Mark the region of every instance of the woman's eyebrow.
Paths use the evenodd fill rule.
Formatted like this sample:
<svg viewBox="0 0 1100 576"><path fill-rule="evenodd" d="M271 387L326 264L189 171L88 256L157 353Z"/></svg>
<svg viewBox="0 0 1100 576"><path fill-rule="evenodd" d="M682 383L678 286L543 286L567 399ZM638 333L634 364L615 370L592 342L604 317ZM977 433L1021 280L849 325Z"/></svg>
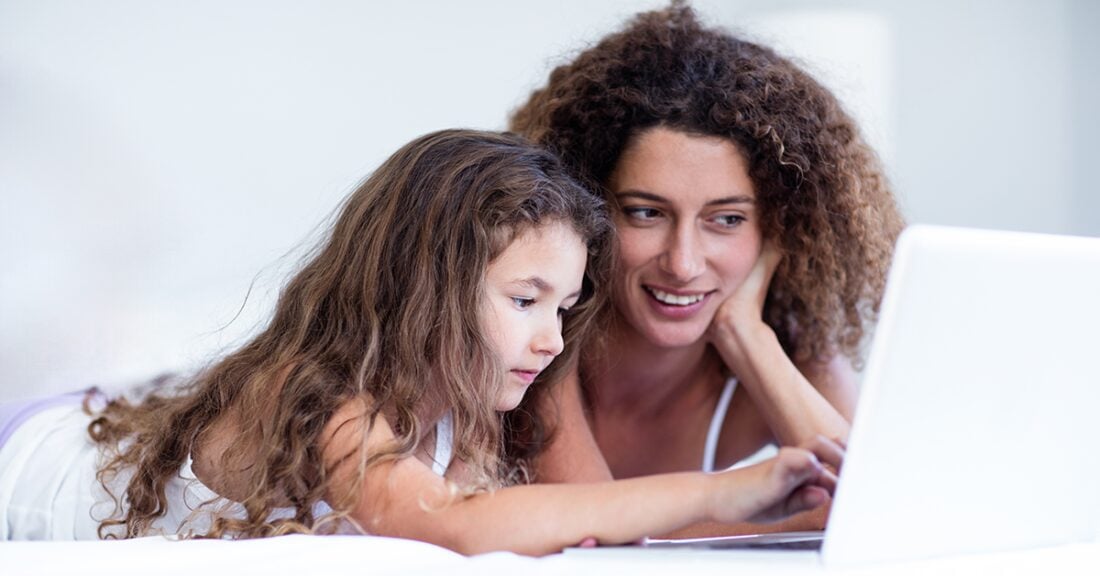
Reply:
<svg viewBox="0 0 1100 576"><path fill-rule="evenodd" d="M748 195L739 195L737 196L733 196L716 199L706 203L707 206L730 204L755 204L755 198Z"/></svg>
<svg viewBox="0 0 1100 576"><path fill-rule="evenodd" d="M652 202L667 203L668 199L662 196L648 192L630 190L616 194L617 199L631 198L650 201ZM736 195L719 198L706 202L707 206L731 204L755 204L755 198L750 195Z"/></svg>
<svg viewBox="0 0 1100 576"><path fill-rule="evenodd" d="M647 192L632 190L626 191L615 194L616 199L631 198L663 203L668 202L667 199L659 195Z"/></svg>

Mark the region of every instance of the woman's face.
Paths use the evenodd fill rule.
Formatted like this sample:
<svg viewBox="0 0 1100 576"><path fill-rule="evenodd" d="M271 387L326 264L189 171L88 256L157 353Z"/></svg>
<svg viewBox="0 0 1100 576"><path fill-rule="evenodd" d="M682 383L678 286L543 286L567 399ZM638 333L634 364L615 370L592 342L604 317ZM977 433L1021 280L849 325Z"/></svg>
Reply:
<svg viewBox="0 0 1100 576"><path fill-rule="evenodd" d="M761 252L762 238L754 188L749 176L747 161L732 141L718 137L694 135L663 127L655 127L640 134L628 143L609 179L609 187L619 206L615 214L621 268L614 290L615 306L630 328L656 346L670 348L688 346L701 342L718 306L743 283Z"/></svg>

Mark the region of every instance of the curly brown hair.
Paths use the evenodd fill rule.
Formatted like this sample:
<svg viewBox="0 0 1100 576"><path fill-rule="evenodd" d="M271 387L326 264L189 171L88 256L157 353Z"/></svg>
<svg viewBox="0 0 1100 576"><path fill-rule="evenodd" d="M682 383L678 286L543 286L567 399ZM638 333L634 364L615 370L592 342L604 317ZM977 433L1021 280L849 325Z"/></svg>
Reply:
<svg viewBox="0 0 1100 576"><path fill-rule="evenodd" d="M197 375L181 393L155 393L136 403L115 399L88 427L93 439L113 449L98 478L116 499L116 514L100 523L100 537L132 537L147 534L168 508L165 486L180 470L204 431L227 412L237 415L231 446L221 456L219 466L241 472L243 517L229 513L225 503L215 508L209 536L255 537L317 530L323 520L347 516L366 469L380 461L407 456L417 448L423 426L416 408L443 405L454 412L454 456L467 464L480 490L525 479L515 472L539 452L548 432L527 406L537 406L546 386L532 386L521 408L502 416L493 405L506 374L482 329L481 315L485 269L520 233L548 222L566 222L589 244L593 260L599 259L612 226L601 201L569 176L556 156L516 135L454 130L427 134L402 147L346 199L326 241L315 249L281 292L269 325L255 338ZM333 463L322 458L322 434L337 408L356 400L364 402L362 447L335 463L359 462L357 478L347 488L333 485ZM589 264L580 301L563 320L564 351L539 378L542 383L567 369L598 304L599 264ZM366 435L379 412L386 415L397 443L386 453L366 454ZM332 505L333 515L315 518L315 504L323 500ZM131 474L121 495L111 489ZM289 505L291 513L272 513Z"/></svg>
<svg viewBox="0 0 1100 576"><path fill-rule="evenodd" d="M745 154L761 211L763 233L784 255L770 287L764 311L765 321L774 329L786 351L797 361L823 360L840 353L861 365L863 331L877 316L893 245L904 224L878 160L836 98L803 70L770 49L741 39L724 30L703 26L691 8L678 0L666 9L639 14L622 29L552 71L547 86L535 91L512 115L510 128L558 151L568 166L615 205L606 186L622 152L641 133L658 125L694 134L728 138Z"/></svg>

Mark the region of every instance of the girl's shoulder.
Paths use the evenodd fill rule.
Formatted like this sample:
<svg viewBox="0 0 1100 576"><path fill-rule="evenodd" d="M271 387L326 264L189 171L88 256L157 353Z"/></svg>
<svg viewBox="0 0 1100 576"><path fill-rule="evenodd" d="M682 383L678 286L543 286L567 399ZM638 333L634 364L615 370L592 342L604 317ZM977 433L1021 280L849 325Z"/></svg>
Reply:
<svg viewBox="0 0 1100 576"><path fill-rule="evenodd" d="M248 495L250 483L245 471L253 469L253 461L257 454L258 447L241 432L239 410L235 407L230 407L212 421L199 433L191 447L191 469L197 479L216 493L226 498L240 502Z"/></svg>

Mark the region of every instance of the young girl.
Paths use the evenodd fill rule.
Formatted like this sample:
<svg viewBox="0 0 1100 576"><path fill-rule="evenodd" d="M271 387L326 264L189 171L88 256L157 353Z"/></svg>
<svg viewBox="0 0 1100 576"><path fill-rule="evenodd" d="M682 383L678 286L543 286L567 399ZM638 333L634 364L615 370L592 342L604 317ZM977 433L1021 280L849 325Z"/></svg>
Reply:
<svg viewBox="0 0 1100 576"><path fill-rule="evenodd" d="M153 534L258 537L294 532L358 532L420 539L469 554L499 549L541 555L591 538L603 543L627 542L696 522L778 518L822 503L836 478L818 459L839 466L840 449L824 440L812 452L793 448L758 466L719 474L683 473L596 484L535 485L525 473L549 436L552 417L527 410L571 362L562 355L583 332L598 302L609 223L601 203L566 175L555 157L515 136L456 130L425 135L400 149L348 198L328 238L283 289L268 328L182 386L163 386L137 400L113 399L91 419L75 407L50 408L23 420L0 450L0 529L6 538L132 537Z"/></svg>

